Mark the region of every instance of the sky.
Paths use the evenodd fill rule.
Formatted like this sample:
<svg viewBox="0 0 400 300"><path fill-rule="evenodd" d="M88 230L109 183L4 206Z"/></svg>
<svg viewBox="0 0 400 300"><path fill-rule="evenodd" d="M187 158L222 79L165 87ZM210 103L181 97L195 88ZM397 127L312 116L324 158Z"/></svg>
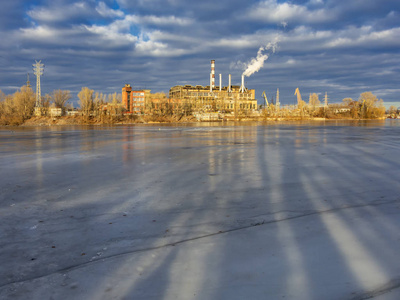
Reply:
<svg viewBox="0 0 400 300"><path fill-rule="evenodd" d="M264 62L259 60L258 70L245 77L246 87L256 90L256 98L261 102L263 90L271 100L279 87L281 104L292 104L296 102L295 89L299 88L304 100L308 100L309 93L318 93L321 101L327 92L330 102L339 102L348 97L357 100L362 92L370 91L386 102L400 101L400 0L311 0L307 1L253 0L186 1L180 0L84 0L78 1L56 0L15 0L3 1L0 13L0 90L7 94L13 93L26 83L28 72L33 89L37 85L31 66L40 59L45 66L41 82L42 95L57 89L71 90L72 101L77 102L77 95L82 87L89 87L97 92L108 93L121 92L121 88L127 83L136 88L150 89L154 92L168 92L171 87L177 85L209 85L210 71L210 60L215 59L216 84L219 85L219 74L222 74L222 86L228 85L228 74L232 74L232 83L240 85L241 75L258 54Z"/></svg>

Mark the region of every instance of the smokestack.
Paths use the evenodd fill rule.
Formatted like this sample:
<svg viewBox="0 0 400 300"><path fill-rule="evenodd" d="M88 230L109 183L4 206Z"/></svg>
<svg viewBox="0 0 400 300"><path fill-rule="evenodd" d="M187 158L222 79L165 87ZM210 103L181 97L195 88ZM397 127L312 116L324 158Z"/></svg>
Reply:
<svg viewBox="0 0 400 300"><path fill-rule="evenodd" d="M219 91L223 90L222 89L222 74L219 74Z"/></svg>
<svg viewBox="0 0 400 300"><path fill-rule="evenodd" d="M228 92L231 93L232 92L231 87L231 74L229 74L229 79L228 88Z"/></svg>
<svg viewBox="0 0 400 300"><path fill-rule="evenodd" d="M210 73L210 91L211 93L213 88L212 83L212 73Z"/></svg>
<svg viewBox="0 0 400 300"><path fill-rule="evenodd" d="M211 60L211 82L210 84L213 89L215 86L215 60Z"/></svg>
<svg viewBox="0 0 400 300"><path fill-rule="evenodd" d="M245 75L243 73L242 76L241 83L240 92L244 93L245 92L245 88L244 79Z"/></svg>
<svg viewBox="0 0 400 300"><path fill-rule="evenodd" d="M279 93L279 88L277 89L276 100L276 106L279 111L280 106Z"/></svg>

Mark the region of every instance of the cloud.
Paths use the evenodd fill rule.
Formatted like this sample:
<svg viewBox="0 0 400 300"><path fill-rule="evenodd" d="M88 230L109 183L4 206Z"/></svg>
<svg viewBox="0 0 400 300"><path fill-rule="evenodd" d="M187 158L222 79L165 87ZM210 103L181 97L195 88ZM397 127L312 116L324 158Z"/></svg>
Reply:
<svg viewBox="0 0 400 300"><path fill-rule="evenodd" d="M94 11L88 3L83 1L70 4L68 3L60 3L59 1L55 1L49 6L35 7L27 12L27 15L37 22L46 23L62 23L66 21L71 21L73 20L87 18L88 16L92 16Z"/></svg>
<svg viewBox="0 0 400 300"><path fill-rule="evenodd" d="M336 37L332 39L325 44L325 47L330 48L341 48L358 47L381 48L391 46L400 46L400 27L390 29L386 30L376 31L370 26L363 26L365 27L357 28L351 27L345 30L337 32Z"/></svg>
<svg viewBox="0 0 400 300"><path fill-rule="evenodd" d="M118 9L112 9L107 6L104 2L100 2L96 7L96 10L101 16L111 18L116 18L114 17L120 18L124 17L124 12Z"/></svg>
<svg viewBox="0 0 400 300"><path fill-rule="evenodd" d="M277 0L266 0L258 3L249 9L245 15L248 19L255 20L266 23L281 23L285 24L286 22L305 23L322 23L331 20L335 17L332 11L328 13L325 9L316 9L310 10L306 7L308 6L293 4L289 2L278 3Z"/></svg>
<svg viewBox="0 0 400 300"><path fill-rule="evenodd" d="M280 88L282 101L293 99L294 88L299 87L303 93L327 91L340 100L345 96L357 98L364 88L378 91L393 91L399 74L400 56L397 50L400 46L400 23L399 19L400 3L396 0L369 1L319 0L292 1L270 0L221 0L217 2L207 0L195 2L188 6L183 0L136 0L128 1L116 0L79 0L72 3L66 0L41 0L38 6L27 0L5 1L6 10L0 11L0 39L8 42L0 44L0 63L3 71L0 75L0 88L7 93L10 86L15 86L26 80L26 75L35 59L42 59L46 65L43 87L44 93L56 88L67 88L77 92L84 85L100 91L120 90L122 84L132 81L156 91L164 91L181 81L197 84L209 84L209 59L216 59L218 73L226 74L231 71L234 78L238 78L251 58L255 56L257 49L280 36L280 51L268 59L268 68L262 68L248 79L249 88L259 90ZM395 98L396 94L387 92L384 97Z"/></svg>

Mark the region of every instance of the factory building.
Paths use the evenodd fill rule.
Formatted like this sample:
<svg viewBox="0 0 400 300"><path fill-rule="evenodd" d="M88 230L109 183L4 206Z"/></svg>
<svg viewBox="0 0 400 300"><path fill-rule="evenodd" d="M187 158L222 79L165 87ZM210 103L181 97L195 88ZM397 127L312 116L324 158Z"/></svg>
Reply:
<svg viewBox="0 0 400 300"><path fill-rule="evenodd" d="M138 114L144 114L151 113L164 110L168 108L175 109L180 105L181 101L174 99L170 99L166 98L164 94L160 95L159 93L153 94L152 95L151 90L143 89L133 89L130 84L126 84L122 89L122 104L125 109L127 113Z"/></svg>
<svg viewBox="0 0 400 300"><path fill-rule="evenodd" d="M191 104L193 111L208 110L253 110L257 109L257 101L255 98L255 89L247 90L244 92L240 92L240 86L231 86L229 92L229 87L222 87L216 86L216 88L211 91L209 86L204 87L199 85L194 86L188 85L183 86L175 86L170 89L169 94L169 99L178 99L182 102Z"/></svg>
<svg viewBox="0 0 400 300"><path fill-rule="evenodd" d="M146 97L150 94L150 90L133 90L130 84L126 84L122 89L122 103L125 108L128 112L135 113L137 114L144 111L145 107L145 103Z"/></svg>
<svg viewBox="0 0 400 300"><path fill-rule="evenodd" d="M246 89L244 81L244 76L242 75L241 85L231 85L231 75L229 75L229 82L227 86L222 86L222 75L219 73L219 85L215 86L215 60L211 60L210 85L208 86L194 85L174 86L169 91L169 98L164 98L154 97L149 90L133 90L130 84L126 84L122 89L122 103L126 110L131 113L137 114L150 112L154 109L158 109L162 106L168 106L174 109L187 109L189 106L191 111L195 112L208 111L251 111L257 109L257 102L254 89Z"/></svg>
<svg viewBox="0 0 400 300"><path fill-rule="evenodd" d="M223 87L222 82L222 75L219 73L219 86L215 86L215 60L211 60L210 85L204 87L200 85L192 86L193 85L175 86L170 89L169 94L169 99L178 99L182 102L190 104L194 111L207 110L257 110L257 101L255 98L255 89L246 89L244 82L244 76L242 76L242 82L241 86L231 85L231 75L229 75L229 82L228 86Z"/></svg>

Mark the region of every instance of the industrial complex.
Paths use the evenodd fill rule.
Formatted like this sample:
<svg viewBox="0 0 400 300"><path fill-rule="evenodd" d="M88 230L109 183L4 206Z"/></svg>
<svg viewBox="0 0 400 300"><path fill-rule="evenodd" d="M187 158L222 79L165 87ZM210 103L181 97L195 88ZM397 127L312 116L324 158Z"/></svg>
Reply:
<svg viewBox="0 0 400 300"><path fill-rule="evenodd" d="M210 84L208 86L196 85L178 85L170 88L168 98L164 94L164 97L151 93L151 90L135 90L127 83L122 89L122 103L127 112L137 114L144 113L155 109L159 109L163 106L169 106L175 109L190 108L192 112L231 111L252 111L257 109L257 99L255 99L255 89L246 89L244 81L244 75L242 75L241 86L231 85L231 76L229 73L229 82L227 86L223 86L222 81L222 74L219 74L219 86L215 85L215 60L211 60Z"/></svg>

